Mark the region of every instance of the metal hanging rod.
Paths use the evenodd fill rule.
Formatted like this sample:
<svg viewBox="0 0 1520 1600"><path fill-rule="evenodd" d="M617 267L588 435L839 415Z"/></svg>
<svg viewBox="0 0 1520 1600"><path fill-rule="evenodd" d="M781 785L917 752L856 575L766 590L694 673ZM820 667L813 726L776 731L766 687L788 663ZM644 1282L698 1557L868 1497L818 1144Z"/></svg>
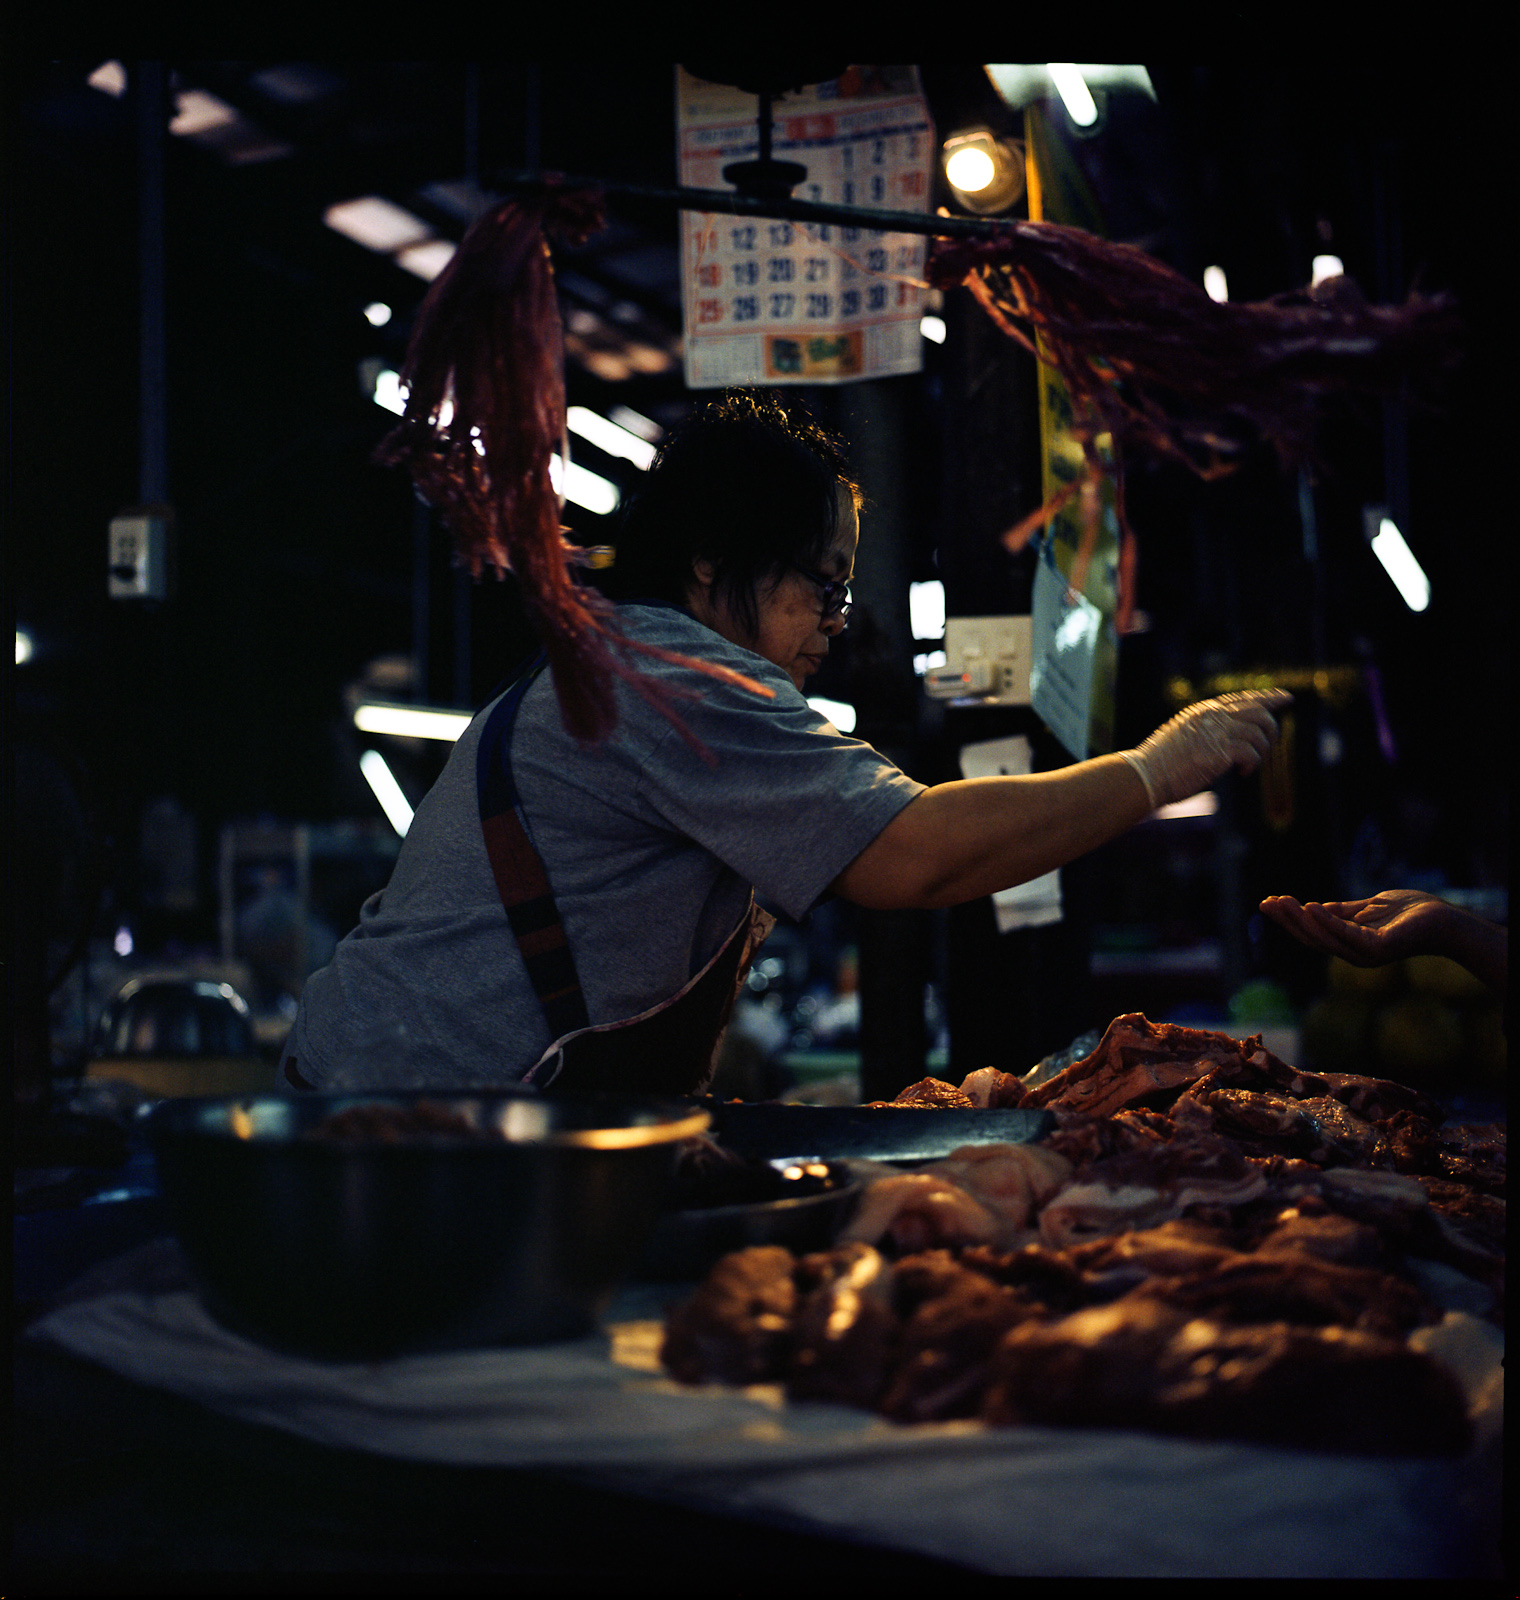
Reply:
<svg viewBox="0 0 1520 1600"><path fill-rule="evenodd" d="M497 176L496 185L504 192L541 187L548 183L564 189L582 189L670 204L679 209L862 228L870 231L901 232L956 238L1000 238L1019 229L1020 219L951 217L915 212L886 211L793 199L746 195L734 190L675 188L671 189L550 173L514 172Z"/></svg>

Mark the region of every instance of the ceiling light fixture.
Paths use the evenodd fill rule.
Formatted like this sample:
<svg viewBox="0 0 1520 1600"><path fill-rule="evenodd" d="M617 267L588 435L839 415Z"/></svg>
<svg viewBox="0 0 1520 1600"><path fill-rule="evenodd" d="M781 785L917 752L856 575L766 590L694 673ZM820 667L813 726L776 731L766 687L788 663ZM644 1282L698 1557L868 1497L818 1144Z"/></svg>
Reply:
<svg viewBox="0 0 1520 1600"><path fill-rule="evenodd" d="M656 452L653 444L610 419L582 406L570 406L566 419L568 428L610 455L628 460L641 469L648 469Z"/></svg>
<svg viewBox="0 0 1520 1600"><path fill-rule="evenodd" d="M376 373L373 383L372 397L376 404L399 416L405 413L407 391L398 373L394 369L383 368Z"/></svg>
<svg viewBox="0 0 1520 1600"><path fill-rule="evenodd" d="M848 734L854 731L857 719L857 712L854 705L822 697L807 697L807 703L810 708L826 718L841 734Z"/></svg>
<svg viewBox="0 0 1520 1600"><path fill-rule="evenodd" d="M168 125L168 132L210 150L232 165L243 165L280 158L291 154L291 147L268 134L220 97L200 88L179 88L175 77L174 113Z"/></svg>
<svg viewBox="0 0 1520 1600"><path fill-rule="evenodd" d="M110 60L103 63L90 74L87 80L88 86L118 99L127 89L127 75L123 64L118 60Z"/></svg>
<svg viewBox="0 0 1520 1600"><path fill-rule="evenodd" d="M909 584L909 601L910 623L913 639L927 641L944 638L946 617L944 586L940 579Z"/></svg>
<svg viewBox="0 0 1520 1600"><path fill-rule="evenodd" d="M596 514L607 515L618 508L622 494L616 484L572 461L566 474L559 454L550 459L550 478L554 489L568 500ZM399 374L393 369L381 367L374 371L371 396L376 404L398 416L405 414L408 394ZM622 452L633 460L635 450L653 448L619 428L627 444ZM445 401L439 412L438 426L447 428L453 410L451 402ZM585 433L585 417L576 419L582 424L574 430ZM616 426L603 418L597 418L609 430ZM601 443L590 434L584 434L594 442ZM485 453L478 440L475 448Z"/></svg>
<svg viewBox="0 0 1520 1600"><path fill-rule="evenodd" d="M1028 104L1048 98L1053 88L1052 68L1045 64L986 64L984 69L1002 99L1015 111ZM1157 95L1144 65L1102 63L1076 63L1082 81L1090 89L1139 91L1155 102Z"/></svg>
<svg viewBox="0 0 1520 1600"><path fill-rule="evenodd" d="M1080 128L1090 128L1097 122L1098 108L1081 69L1075 63L1046 63L1049 75L1072 121Z"/></svg>
<svg viewBox="0 0 1520 1600"><path fill-rule="evenodd" d="M218 97L201 90L191 89L179 92L176 97L176 111L169 124L169 132L175 136L192 137L231 124L237 120L237 112Z"/></svg>
<svg viewBox="0 0 1520 1600"><path fill-rule="evenodd" d="M974 129L944 140L942 158L945 175L959 203L967 209L980 214L992 214L1008 210L1023 195L1025 184L1024 154L1021 146L1014 141L998 137L988 129Z"/></svg>
<svg viewBox="0 0 1520 1600"><path fill-rule="evenodd" d="M1364 528L1372 550L1411 611L1424 612L1430 604L1431 588L1429 580L1398 528L1382 507L1364 508Z"/></svg>
<svg viewBox="0 0 1520 1600"><path fill-rule="evenodd" d="M658 445L664 434L663 428L656 422L624 405L616 405L609 412L610 420L650 444Z"/></svg>
<svg viewBox="0 0 1520 1600"><path fill-rule="evenodd" d="M451 742L457 741L471 720L469 713L418 706L380 702L363 702L354 710L354 726L364 732Z"/></svg>
<svg viewBox="0 0 1520 1600"><path fill-rule="evenodd" d="M325 211L323 220L328 227L376 253L391 254L431 238L432 231L427 224L402 208L378 196L366 196L334 204Z"/></svg>
<svg viewBox="0 0 1520 1600"><path fill-rule="evenodd" d="M995 165L988 151L977 141L961 141L957 148L949 149L945 161L946 174L952 185L964 193L977 193L989 187L996 173Z"/></svg>
<svg viewBox="0 0 1520 1600"><path fill-rule="evenodd" d="M406 835L415 814L388 765L377 751L371 749L363 752L360 758L361 771L395 831L402 837Z"/></svg>
<svg viewBox="0 0 1520 1600"><path fill-rule="evenodd" d="M427 282L431 282L441 274L452 258L456 247L451 241L435 237L404 248L396 253L395 259L400 266Z"/></svg>
<svg viewBox="0 0 1520 1600"><path fill-rule="evenodd" d="M615 484L597 474L591 472L571 461L567 472L559 455L555 454L550 459L550 478L554 489L566 499L596 514L607 515L617 509L621 499L620 491Z"/></svg>

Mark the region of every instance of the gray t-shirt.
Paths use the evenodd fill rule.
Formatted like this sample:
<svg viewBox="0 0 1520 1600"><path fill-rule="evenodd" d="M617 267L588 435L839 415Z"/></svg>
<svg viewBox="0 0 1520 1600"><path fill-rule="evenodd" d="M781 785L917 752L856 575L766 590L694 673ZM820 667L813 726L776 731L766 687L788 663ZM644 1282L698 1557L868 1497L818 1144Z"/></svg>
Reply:
<svg viewBox="0 0 1520 1600"><path fill-rule="evenodd" d="M546 866L593 1024L625 1020L674 995L720 947L746 910L752 888L770 908L801 919L837 876L923 788L865 743L845 736L813 710L782 670L722 638L675 607L631 604L618 608L624 632L633 639L728 666L775 690L774 699L638 653L629 658L646 677L680 692L679 715L705 754L632 686L617 682L617 730L600 746L584 749L563 729L551 678L545 671L523 697L510 749L529 836ZM417 812L387 887L364 904L359 925L305 986L290 1045L303 1077L319 1087L478 1085L519 1080L553 1042L528 982L491 873L478 814L475 755L489 707L474 719Z"/></svg>

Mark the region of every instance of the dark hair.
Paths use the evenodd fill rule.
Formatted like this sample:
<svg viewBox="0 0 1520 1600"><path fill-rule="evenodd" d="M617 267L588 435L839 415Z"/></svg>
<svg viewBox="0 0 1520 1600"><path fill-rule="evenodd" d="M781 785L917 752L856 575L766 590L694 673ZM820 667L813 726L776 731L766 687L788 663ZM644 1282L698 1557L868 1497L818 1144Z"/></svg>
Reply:
<svg viewBox="0 0 1520 1600"><path fill-rule="evenodd" d="M597 575L599 586L615 599L651 598L684 603L697 559L713 563L715 592L751 634L758 628L756 590L789 561L816 566L837 532L841 484L859 501L841 446L799 403L784 403L773 390L730 390L697 411L669 436L625 510L616 533L614 565Z"/></svg>

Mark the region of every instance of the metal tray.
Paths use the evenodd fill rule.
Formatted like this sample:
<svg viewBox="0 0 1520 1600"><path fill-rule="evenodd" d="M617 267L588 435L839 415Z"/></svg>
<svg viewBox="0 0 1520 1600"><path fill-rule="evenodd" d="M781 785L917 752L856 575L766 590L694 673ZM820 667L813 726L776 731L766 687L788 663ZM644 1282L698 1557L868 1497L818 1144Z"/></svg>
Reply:
<svg viewBox="0 0 1520 1600"><path fill-rule="evenodd" d="M770 1160L781 1158L832 1160L856 1159L901 1162L939 1159L964 1145L1037 1142L1056 1126L1054 1114L1044 1109L985 1109L862 1107L825 1107L776 1103L723 1102L709 1097L700 1103L712 1114L711 1136L740 1155Z"/></svg>
<svg viewBox="0 0 1520 1600"><path fill-rule="evenodd" d="M854 1209L864 1185L843 1162L829 1162L831 1187L819 1192L761 1202L666 1212L657 1222L632 1276L639 1281L673 1281L701 1278L722 1255L757 1245L780 1245L798 1254L827 1249Z"/></svg>

